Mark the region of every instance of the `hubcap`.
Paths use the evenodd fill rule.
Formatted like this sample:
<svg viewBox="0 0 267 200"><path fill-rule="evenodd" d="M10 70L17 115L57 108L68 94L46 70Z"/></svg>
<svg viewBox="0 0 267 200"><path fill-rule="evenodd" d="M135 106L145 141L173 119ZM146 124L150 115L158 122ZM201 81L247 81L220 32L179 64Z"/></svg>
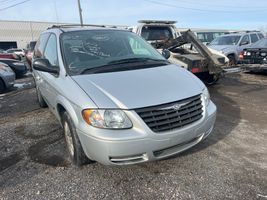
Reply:
<svg viewBox="0 0 267 200"><path fill-rule="evenodd" d="M64 125L64 132L67 145L69 152L72 157L74 156L74 149L73 140L69 126L67 122L65 122Z"/></svg>

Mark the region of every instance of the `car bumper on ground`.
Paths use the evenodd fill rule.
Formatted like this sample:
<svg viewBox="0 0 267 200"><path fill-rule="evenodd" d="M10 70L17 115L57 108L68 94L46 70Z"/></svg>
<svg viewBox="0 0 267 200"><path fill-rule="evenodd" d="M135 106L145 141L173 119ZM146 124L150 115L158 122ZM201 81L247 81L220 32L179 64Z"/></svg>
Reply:
<svg viewBox="0 0 267 200"><path fill-rule="evenodd" d="M106 165L122 165L133 164L162 159L176 154L189 149L203 140L211 133L216 119L216 107L211 101L209 105L205 110L203 118L197 122L180 129L165 133L155 133L151 131L143 138L124 140L117 140L105 139L96 137L77 129L78 134L84 150L85 154L91 159ZM125 134L140 134L139 130L133 128L125 131ZM103 131L109 131L107 130L102 130Z"/></svg>

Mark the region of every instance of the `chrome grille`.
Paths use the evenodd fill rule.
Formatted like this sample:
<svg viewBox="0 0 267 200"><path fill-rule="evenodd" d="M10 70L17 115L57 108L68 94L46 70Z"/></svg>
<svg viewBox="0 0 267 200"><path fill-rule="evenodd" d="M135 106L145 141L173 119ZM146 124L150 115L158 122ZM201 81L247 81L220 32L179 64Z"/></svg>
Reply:
<svg viewBox="0 0 267 200"><path fill-rule="evenodd" d="M171 130L183 127L197 121L202 118L203 114L201 95L197 95L192 97L175 102L160 105L156 106L141 108L134 111L139 115L152 131L157 132L162 132Z"/></svg>

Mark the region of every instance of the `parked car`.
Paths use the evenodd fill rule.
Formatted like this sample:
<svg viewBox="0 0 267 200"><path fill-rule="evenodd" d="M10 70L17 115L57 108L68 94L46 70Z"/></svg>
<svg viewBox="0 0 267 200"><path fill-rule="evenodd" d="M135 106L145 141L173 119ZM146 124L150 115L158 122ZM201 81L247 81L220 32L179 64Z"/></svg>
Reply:
<svg viewBox="0 0 267 200"><path fill-rule="evenodd" d="M15 74L11 68L7 65L3 63L0 62L0 93L2 93L7 89L13 86L15 81Z"/></svg>
<svg viewBox="0 0 267 200"><path fill-rule="evenodd" d="M243 58L241 67L245 70L249 71L258 72L267 72L267 38L263 38L248 48L244 49L243 54Z"/></svg>
<svg viewBox="0 0 267 200"><path fill-rule="evenodd" d="M243 62L249 64L267 64L267 38L263 38L254 44L249 47L245 49L244 48L243 58Z"/></svg>
<svg viewBox="0 0 267 200"><path fill-rule="evenodd" d="M21 77L25 74L27 73L27 68L23 62L17 60L11 59L1 59L0 57L0 62L7 64L15 73L17 78Z"/></svg>
<svg viewBox="0 0 267 200"><path fill-rule="evenodd" d="M31 41L28 45L27 43L27 48L25 54L26 60L29 66L30 70L31 71L32 71L32 67L31 64L32 66L32 61L33 51L35 47L36 43L36 41Z"/></svg>
<svg viewBox="0 0 267 200"><path fill-rule="evenodd" d="M260 32L251 32L247 31L247 32L234 33L220 36L213 40L208 46L213 49L217 50L226 55L229 59L229 63L230 67L235 65L241 61L239 57L242 54L243 50L259 40L264 37L262 33Z"/></svg>
<svg viewBox="0 0 267 200"><path fill-rule="evenodd" d="M174 155L191 147L200 142L210 134L214 126L216 115L216 107L210 99L208 90L204 84L190 72L174 64L170 64L161 54L142 38L133 33L126 30L98 27L72 27L63 25L53 27L42 33L36 45L33 60L33 74L36 84L36 89L39 103L42 108L48 105L63 127L69 154L74 164L80 165L94 160L106 165L121 165L132 164L161 159Z"/></svg>
<svg viewBox="0 0 267 200"><path fill-rule="evenodd" d="M19 49L11 48L13 49L8 49L6 52L8 53L15 54L21 58L23 58L25 55L25 53L23 49Z"/></svg>
<svg viewBox="0 0 267 200"><path fill-rule="evenodd" d="M3 52L1 53L0 51L0 58L10 59L14 59L19 60L19 56L17 56L17 55L13 53L9 53Z"/></svg>
<svg viewBox="0 0 267 200"><path fill-rule="evenodd" d="M206 45L203 45L201 41L197 39L195 34L192 31L188 30L182 32L178 32L175 25L176 21L150 20L139 20L137 25L129 29L133 32L142 37L151 44L157 49L161 52L165 49L169 50L171 54L169 60L172 63L180 65L189 71L193 73L205 83L210 85L214 84L218 81L221 76L222 72L222 67L227 66L228 58L223 54L214 50L209 49Z"/></svg>

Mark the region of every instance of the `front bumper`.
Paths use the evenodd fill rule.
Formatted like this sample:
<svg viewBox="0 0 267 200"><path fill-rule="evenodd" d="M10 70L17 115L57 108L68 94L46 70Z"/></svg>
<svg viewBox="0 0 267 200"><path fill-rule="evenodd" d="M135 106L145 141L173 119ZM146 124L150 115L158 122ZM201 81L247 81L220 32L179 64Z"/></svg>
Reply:
<svg viewBox="0 0 267 200"><path fill-rule="evenodd" d="M216 107L211 101L209 105L205 110L203 118L200 120L183 128L163 133L154 133L147 127L139 128L139 127L126 130L119 130L115 131L119 135L124 134L129 136L132 135L138 135L139 138L123 140L119 139L119 137L114 139L106 137L96 137L95 133L88 131L88 133L77 129L77 132L86 155L91 159L106 165L120 165L133 164L161 159L177 154L190 148L206 138L212 131L216 118ZM100 131L102 135L113 134L114 130L95 129L91 127L91 131Z"/></svg>
<svg viewBox="0 0 267 200"><path fill-rule="evenodd" d="M14 65L10 65L10 66L14 72L15 72L16 76L22 76L26 74L27 72L27 68L25 64L23 65L16 65L18 66Z"/></svg>
<svg viewBox="0 0 267 200"><path fill-rule="evenodd" d="M15 81L15 74L12 72L5 72L1 77L5 84L5 86L7 89L13 86Z"/></svg>

